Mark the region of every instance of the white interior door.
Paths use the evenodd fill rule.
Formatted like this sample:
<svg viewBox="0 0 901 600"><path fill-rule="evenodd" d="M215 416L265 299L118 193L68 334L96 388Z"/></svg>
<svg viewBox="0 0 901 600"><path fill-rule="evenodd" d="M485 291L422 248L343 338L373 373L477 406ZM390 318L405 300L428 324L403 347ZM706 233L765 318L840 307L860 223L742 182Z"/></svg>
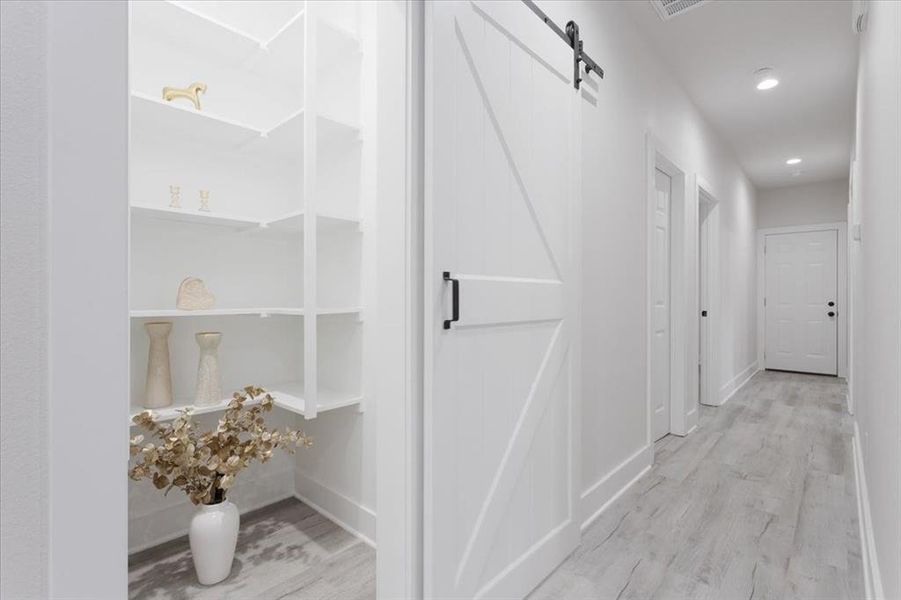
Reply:
<svg viewBox="0 0 901 600"><path fill-rule="evenodd" d="M652 414L652 429L654 441L670 432L670 350L670 211L672 180L669 175L658 169L655 173L656 181L656 202L654 208L654 223L652 243L652 277L651 292L652 314L651 383L650 387Z"/></svg>
<svg viewBox="0 0 901 600"><path fill-rule="evenodd" d="M699 317L698 346L698 401L702 404L710 402L707 380L709 367L707 363L709 352L708 342L709 338L709 264L709 227L708 218L710 211L709 205L702 201L699 205L699 223L698 258L699 288L698 293L700 313Z"/></svg>
<svg viewBox="0 0 901 600"><path fill-rule="evenodd" d="M577 316L578 280L578 196L579 192L578 95L571 82L572 51L521 2L439 2L427 4L426 282L424 581L426 598L524 597L572 551L578 542L576 444L578 397ZM443 327L452 314L452 283L443 279L445 270L459 282L459 320Z"/></svg>
<svg viewBox="0 0 901 600"><path fill-rule="evenodd" d="M765 241L765 367L771 369L837 375L837 366L837 233L834 229L810 232L767 235Z"/></svg>

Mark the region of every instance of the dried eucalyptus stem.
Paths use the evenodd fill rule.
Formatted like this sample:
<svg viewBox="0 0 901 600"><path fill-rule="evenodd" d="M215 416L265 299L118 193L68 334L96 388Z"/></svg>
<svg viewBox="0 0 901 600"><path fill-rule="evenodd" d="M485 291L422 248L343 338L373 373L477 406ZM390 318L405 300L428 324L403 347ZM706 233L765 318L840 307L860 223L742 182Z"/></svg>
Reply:
<svg viewBox="0 0 901 600"><path fill-rule="evenodd" d="M214 431L198 432L189 409L185 409L169 424L161 424L154 420L150 411L144 411L133 418L134 423L149 431L159 442L143 444L144 435L135 436L130 442L130 456L139 458L129 469L129 475L133 480L151 479L157 489L165 489L166 494L174 487L181 488L194 504L211 504L223 501L226 492L233 484L237 474L255 460L265 463L271 458L275 449L280 448L291 453L299 446L310 447L313 441L302 432L287 428L283 431L266 428L263 413L272 411L273 398L263 388L248 386L241 392L236 392ZM244 403L258 398L260 402L246 409Z"/></svg>

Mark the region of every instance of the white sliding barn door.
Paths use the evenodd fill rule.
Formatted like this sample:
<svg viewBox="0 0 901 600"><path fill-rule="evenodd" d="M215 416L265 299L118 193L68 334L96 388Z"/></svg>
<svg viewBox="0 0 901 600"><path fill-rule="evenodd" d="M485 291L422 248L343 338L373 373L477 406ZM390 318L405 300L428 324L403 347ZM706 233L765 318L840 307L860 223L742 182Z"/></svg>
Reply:
<svg viewBox="0 0 901 600"><path fill-rule="evenodd" d="M426 598L513 598L525 596L574 549L579 540L577 445L578 378L579 182L578 92L572 87L572 51L521 2L441 1L427 4L426 191L426 282L424 582ZM441 277L444 270L459 281L459 320L445 330L443 321L452 317L452 285Z"/></svg>
<svg viewBox="0 0 901 600"><path fill-rule="evenodd" d="M765 368L771 369L837 375L837 234L835 230L767 235L765 241Z"/></svg>

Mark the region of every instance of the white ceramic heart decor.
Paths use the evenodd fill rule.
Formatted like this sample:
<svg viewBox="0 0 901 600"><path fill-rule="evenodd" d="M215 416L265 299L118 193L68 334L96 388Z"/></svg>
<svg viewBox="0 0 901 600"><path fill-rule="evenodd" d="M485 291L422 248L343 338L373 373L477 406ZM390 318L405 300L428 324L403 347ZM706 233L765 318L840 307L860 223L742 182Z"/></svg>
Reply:
<svg viewBox="0 0 901 600"><path fill-rule="evenodd" d="M196 277L188 277L183 280L180 285L177 294L176 307L182 310L195 310L210 309L215 306L215 297L206 287L203 281Z"/></svg>

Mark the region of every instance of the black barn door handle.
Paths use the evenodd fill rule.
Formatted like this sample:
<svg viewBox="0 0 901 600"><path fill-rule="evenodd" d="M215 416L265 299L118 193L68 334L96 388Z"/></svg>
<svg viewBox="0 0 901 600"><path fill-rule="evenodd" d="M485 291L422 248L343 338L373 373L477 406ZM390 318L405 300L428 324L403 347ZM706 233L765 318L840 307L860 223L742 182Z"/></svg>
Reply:
<svg viewBox="0 0 901 600"><path fill-rule="evenodd" d="M459 280L451 277L450 272L447 271L443 272L443 280L452 282L452 318L448 320L444 320L443 327L446 330L451 329L451 324L454 322L459 321Z"/></svg>

